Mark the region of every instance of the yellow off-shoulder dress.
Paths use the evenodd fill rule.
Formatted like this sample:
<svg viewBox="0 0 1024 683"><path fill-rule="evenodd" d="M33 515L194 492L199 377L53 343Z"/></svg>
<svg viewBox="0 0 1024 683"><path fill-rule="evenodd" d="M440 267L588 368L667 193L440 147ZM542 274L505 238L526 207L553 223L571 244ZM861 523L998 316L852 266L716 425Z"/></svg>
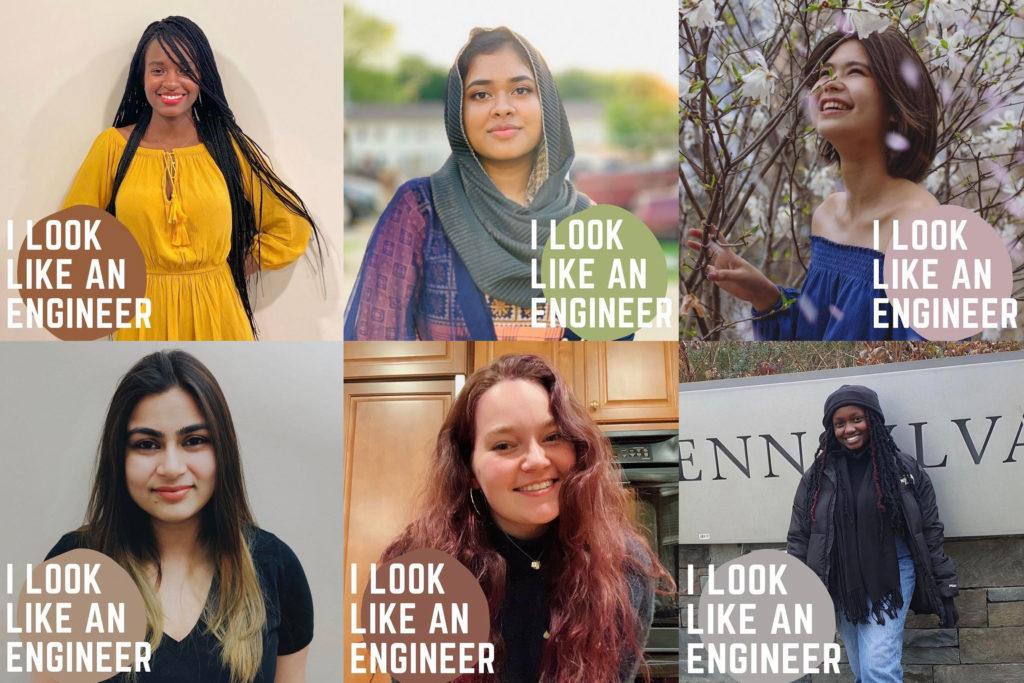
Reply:
<svg viewBox="0 0 1024 683"><path fill-rule="evenodd" d="M253 340L253 335L227 262L232 224L229 196L225 179L204 144L167 151L138 147L116 198L116 217L130 230L140 246L147 266L146 296L151 300L151 327L123 329L114 334L116 340ZM264 269L278 269L291 263L304 253L312 230L308 221L294 214L268 189L257 182L255 196L253 190L254 177L243 157L239 155L246 195L256 208L259 237L251 252ZM114 127L100 133L77 174L63 207L83 204L105 209L111 196L116 168L128 142Z"/></svg>

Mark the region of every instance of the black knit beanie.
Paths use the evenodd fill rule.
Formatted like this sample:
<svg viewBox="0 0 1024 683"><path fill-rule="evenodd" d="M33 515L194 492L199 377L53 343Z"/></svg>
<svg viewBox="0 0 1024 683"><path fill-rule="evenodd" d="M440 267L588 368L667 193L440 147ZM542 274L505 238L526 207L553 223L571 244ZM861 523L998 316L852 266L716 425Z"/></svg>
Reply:
<svg viewBox="0 0 1024 683"><path fill-rule="evenodd" d="M843 385L827 397L824 406L823 426L827 430L832 430L832 417L839 408L850 405L856 405L875 412L882 418L884 425L884 416L876 392L867 387L859 385Z"/></svg>

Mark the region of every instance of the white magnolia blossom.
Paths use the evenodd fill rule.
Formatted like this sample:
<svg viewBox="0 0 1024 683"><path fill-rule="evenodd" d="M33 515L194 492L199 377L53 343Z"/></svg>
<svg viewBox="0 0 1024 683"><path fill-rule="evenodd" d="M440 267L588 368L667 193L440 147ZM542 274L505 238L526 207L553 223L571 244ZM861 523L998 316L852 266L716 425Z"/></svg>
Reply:
<svg viewBox="0 0 1024 683"><path fill-rule="evenodd" d="M929 29L933 30L941 26L948 26L962 21L969 16L973 4L971 0L932 0L927 7L926 22Z"/></svg>
<svg viewBox="0 0 1024 683"><path fill-rule="evenodd" d="M818 154L819 145L821 138L815 133L808 133L803 136L802 143L805 153L812 155L812 157L816 157Z"/></svg>
<svg viewBox="0 0 1024 683"><path fill-rule="evenodd" d="M981 135L981 141L975 147L975 151L983 156L1010 154L1021 143L1022 125L1020 113L1009 110L1004 110Z"/></svg>
<svg viewBox="0 0 1024 683"><path fill-rule="evenodd" d="M775 226L784 230L788 230L791 225L791 214L788 206L780 206L776 212L775 221Z"/></svg>
<svg viewBox="0 0 1024 683"><path fill-rule="evenodd" d="M684 121L682 128L682 143L684 149L692 149L696 142L696 126L688 119Z"/></svg>
<svg viewBox="0 0 1024 683"><path fill-rule="evenodd" d="M946 180L945 172L932 172L925 178L924 185L927 190L933 194L939 193L942 189ZM955 191L961 180L960 175L955 171L956 167L951 167L951 171L949 175L949 188Z"/></svg>
<svg viewBox="0 0 1024 683"><path fill-rule="evenodd" d="M982 70L986 75L999 78L1004 84L1004 91L1015 91L1024 79L1024 69L1016 68L1024 57L1024 43L1021 39L1009 36L1004 33L990 39L989 46L982 62Z"/></svg>
<svg viewBox="0 0 1024 683"><path fill-rule="evenodd" d="M766 220L764 203L756 191L747 202L745 209L751 225L765 225Z"/></svg>
<svg viewBox="0 0 1024 683"><path fill-rule="evenodd" d="M782 9L778 3L764 0L748 0L744 3L747 18L754 31L754 36L758 42L765 41L775 33L782 19Z"/></svg>
<svg viewBox="0 0 1024 683"><path fill-rule="evenodd" d="M824 198L833 193L836 185L831 165L820 168L810 175L808 182L808 187L814 196L820 198Z"/></svg>
<svg viewBox="0 0 1024 683"><path fill-rule="evenodd" d="M768 119L767 115L764 112L762 107L757 107L750 117L750 128L755 132L760 132Z"/></svg>
<svg viewBox="0 0 1024 683"><path fill-rule="evenodd" d="M887 9L883 6L875 4L866 0L858 0L853 6L844 10L844 15L856 32L859 38L865 38L873 33L883 31L892 25Z"/></svg>
<svg viewBox="0 0 1024 683"><path fill-rule="evenodd" d="M713 28L724 23L715 20L716 12L715 4L714 0L685 0L683 4L683 9L682 13L684 20L694 29Z"/></svg>
<svg viewBox="0 0 1024 683"><path fill-rule="evenodd" d="M950 34L948 28L942 27L940 37L928 36L927 41L934 46L938 57L935 63L944 66L954 73L959 73L962 69L965 62L964 58L959 55L959 51L964 47L968 37L961 28Z"/></svg>
<svg viewBox="0 0 1024 683"><path fill-rule="evenodd" d="M742 76L742 95L767 103L773 90L777 76L768 69L764 55L759 51L755 51L753 56L756 66L750 71Z"/></svg>

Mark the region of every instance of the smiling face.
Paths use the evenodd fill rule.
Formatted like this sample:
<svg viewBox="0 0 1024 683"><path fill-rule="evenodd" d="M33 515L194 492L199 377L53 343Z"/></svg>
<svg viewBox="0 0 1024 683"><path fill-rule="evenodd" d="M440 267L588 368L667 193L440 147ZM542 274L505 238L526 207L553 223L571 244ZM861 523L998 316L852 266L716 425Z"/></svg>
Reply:
<svg viewBox="0 0 1024 683"><path fill-rule="evenodd" d="M541 140L543 121L540 101L532 69L511 47L504 47L493 53L476 55L470 63L464 77L463 108L463 125L468 141L486 170L498 164L518 163L533 164L532 154Z"/></svg>
<svg viewBox="0 0 1024 683"><path fill-rule="evenodd" d="M836 410L832 418L832 424L835 436L840 444L851 450L857 450L867 445L870 441L869 424L866 412L862 407L855 405L847 405Z"/></svg>
<svg viewBox="0 0 1024 683"><path fill-rule="evenodd" d="M194 66L189 64L187 69L182 69L177 66L158 41L154 39L147 45L143 65L143 85L146 97L155 115L167 118L174 118L191 115L191 110L197 99L200 89L197 83Z"/></svg>
<svg viewBox="0 0 1024 683"><path fill-rule="evenodd" d="M886 101L873 74L869 58L862 44L856 40L848 40L840 44L822 65L808 101L812 122L820 135L837 147L852 143L859 145L867 142L884 146L884 136L889 118Z"/></svg>
<svg viewBox="0 0 1024 683"><path fill-rule="evenodd" d="M162 393L148 396L137 403L128 423L125 474L129 495L155 522L180 523L194 520L212 497L215 485L216 458L207 422L192 397L179 386Z"/></svg>
<svg viewBox="0 0 1024 683"><path fill-rule="evenodd" d="M474 445L471 462L474 488L482 490L497 525L508 534L522 539L537 538L559 514L559 494L562 481L576 463L574 446L564 438L551 413L547 391L537 382L521 379L502 380L482 394L476 408Z"/></svg>

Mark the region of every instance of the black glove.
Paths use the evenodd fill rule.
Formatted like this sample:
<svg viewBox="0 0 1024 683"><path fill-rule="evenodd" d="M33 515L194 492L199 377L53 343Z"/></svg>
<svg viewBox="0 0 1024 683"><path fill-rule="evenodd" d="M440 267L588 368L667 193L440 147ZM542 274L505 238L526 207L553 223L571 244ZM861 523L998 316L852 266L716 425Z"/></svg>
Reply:
<svg viewBox="0 0 1024 683"><path fill-rule="evenodd" d="M945 596L942 600L943 613L940 619L940 628L946 629L951 628L955 628L959 620L959 615L954 602L954 598Z"/></svg>

